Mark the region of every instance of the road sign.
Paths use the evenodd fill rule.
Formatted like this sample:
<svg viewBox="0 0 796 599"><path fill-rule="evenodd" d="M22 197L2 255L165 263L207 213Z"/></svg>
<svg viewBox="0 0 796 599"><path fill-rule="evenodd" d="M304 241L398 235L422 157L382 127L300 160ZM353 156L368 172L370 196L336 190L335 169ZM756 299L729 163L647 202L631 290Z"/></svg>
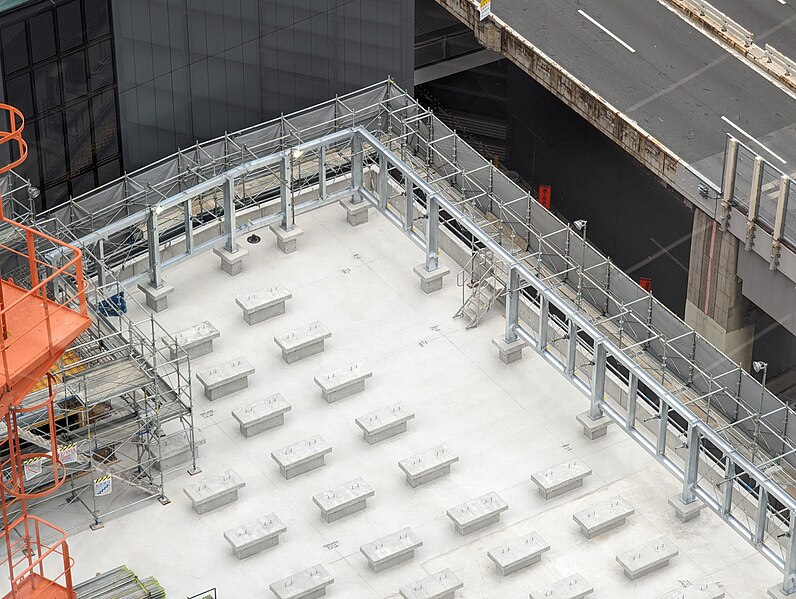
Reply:
<svg viewBox="0 0 796 599"><path fill-rule="evenodd" d="M104 476L99 478L94 481L94 497L106 496L112 494L112 476Z"/></svg>
<svg viewBox="0 0 796 599"><path fill-rule="evenodd" d="M491 13L491 0L480 0L479 11L479 18L481 22L488 17Z"/></svg>
<svg viewBox="0 0 796 599"><path fill-rule="evenodd" d="M551 203L551 185L540 185L538 194L539 198L539 203L549 211Z"/></svg>

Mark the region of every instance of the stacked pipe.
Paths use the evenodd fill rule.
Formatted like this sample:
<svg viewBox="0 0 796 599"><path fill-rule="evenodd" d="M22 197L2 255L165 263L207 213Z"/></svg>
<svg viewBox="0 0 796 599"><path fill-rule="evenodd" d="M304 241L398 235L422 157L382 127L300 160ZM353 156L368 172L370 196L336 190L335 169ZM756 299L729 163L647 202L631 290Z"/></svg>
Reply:
<svg viewBox="0 0 796 599"><path fill-rule="evenodd" d="M164 599L166 595L165 591L157 581L152 577L141 579L131 570L126 566L121 566L107 572L98 574L93 578L79 584L74 587L77 599Z"/></svg>

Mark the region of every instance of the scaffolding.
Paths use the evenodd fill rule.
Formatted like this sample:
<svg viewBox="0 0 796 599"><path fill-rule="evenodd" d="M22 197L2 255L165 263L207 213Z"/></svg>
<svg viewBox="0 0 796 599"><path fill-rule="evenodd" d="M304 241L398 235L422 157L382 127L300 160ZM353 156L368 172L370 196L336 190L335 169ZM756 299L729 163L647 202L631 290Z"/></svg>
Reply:
<svg viewBox="0 0 796 599"><path fill-rule="evenodd" d="M498 281L506 311L505 341L523 340L568 379L588 398L591 417L606 415L683 483L682 502L702 501L784 572L783 592L790 595L796 588L796 502L792 495L796 458L792 410L693 330L596 250L568 224L555 217L402 90L389 81L300 112L180 152L36 218L37 226L77 243L88 253L87 270L102 289L114 275L126 286L144 279L155 289L163 285L163 270L219 244L235 252L238 236L273 224L290 231L299 215L339 200L370 203L424 251L426 270L436 270L441 248L464 267L476 252L488 250L490 275ZM29 191L23 187L9 190L23 208Z"/></svg>

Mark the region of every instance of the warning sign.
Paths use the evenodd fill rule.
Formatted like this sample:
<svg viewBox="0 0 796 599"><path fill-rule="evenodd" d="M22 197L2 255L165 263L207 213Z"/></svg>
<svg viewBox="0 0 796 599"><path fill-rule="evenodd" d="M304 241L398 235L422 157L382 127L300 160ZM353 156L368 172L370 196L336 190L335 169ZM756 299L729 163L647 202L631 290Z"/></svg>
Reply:
<svg viewBox="0 0 796 599"><path fill-rule="evenodd" d="M59 458L63 464L78 462L77 444L69 444L58 448L58 452Z"/></svg>
<svg viewBox="0 0 796 599"><path fill-rule="evenodd" d="M42 473L42 457L38 457L27 460L23 463L25 480L28 481Z"/></svg>
<svg viewBox="0 0 796 599"><path fill-rule="evenodd" d="M112 476L104 476L99 478L94 481L94 497L106 496L112 494Z"/></svg>
<svg viewBox="0 0 796 599"><path fill-rule="evenodd" d="M491 13L491 0L480 0L479 9L479 17L481 21L487 18Z"/></svg>

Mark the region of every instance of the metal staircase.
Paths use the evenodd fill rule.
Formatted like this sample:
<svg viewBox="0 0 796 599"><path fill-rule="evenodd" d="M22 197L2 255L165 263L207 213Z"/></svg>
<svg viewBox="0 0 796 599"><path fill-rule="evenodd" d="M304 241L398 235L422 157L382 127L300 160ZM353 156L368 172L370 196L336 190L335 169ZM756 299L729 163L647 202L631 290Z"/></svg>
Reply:
<svg viewBox="0 0 796 599"><path fill-rule="evenodd" d="M479 249L472 256L466 265L457 275L457 285L462 288L462 305L454 315L454 319L462 316L468 319L466 329L475 328L501 295L506 291L505 285L498 276L499 265L494 261L491 250Z"/></svg>

